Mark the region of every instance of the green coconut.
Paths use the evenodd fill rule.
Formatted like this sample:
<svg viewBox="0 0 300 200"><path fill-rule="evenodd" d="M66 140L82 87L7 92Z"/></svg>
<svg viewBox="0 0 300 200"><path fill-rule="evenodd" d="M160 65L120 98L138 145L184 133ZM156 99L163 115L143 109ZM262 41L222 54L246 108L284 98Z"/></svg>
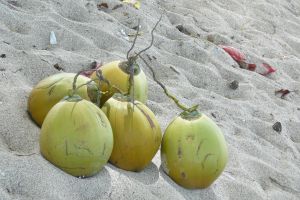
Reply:
<svg viewBox="0 0 300 200"><path fill-rule="evenodd" d="M83 99L77 95L74 95L56 104L48 113L41 128L40 141L40 150L42 155L53 164L64 171L74 176L81 177L86 177L91 176L100 171L102 167L106 164L111 154L113 147L113 135L111 126L107 118L100 108L88 101Z"/></svg>
<svg viewBox="0 0 300 200"><path fill-rule="evenodd" d="M163 137L161 151L162 167L166 174L178 184L186 188L205 188L209 186L220 176L226 165L228 158L228 152L226 142L222 133L218 126L209 118L205 115L195 111L191 113L185 113L175 118L167 128Z"/></svg>
<svg viewBox="0 0 300 200"><path fill-rule="evenodd" d="M120 94L116 94L105 103L102 109L107 116L112 126L114 138L114 147L109 161L114 165L122 169L137 172L145 168L151 161L157 152L161 143L162 135L160 126L153 112L144 104L138 101L134 101L134 108L132 102L127 100L129 98Z"/></svg>
<svg viewBox="0 0 300 200"><path fill-rule="evenodd" d="M29 96L28 103L28 111L35 122L40 126L41 126L47 114L53 106L61 100L66 96L72 91L72 86L74 78L76 74L74 73L59 73L48 77L40 81L32 90ZM81 87L77 90L77 94L84 99L94 102L97 102L95 97L97 92L97 87L95 81ZM92 79L80 75L77 78L77 82L76 86L79 86L88 82Z"/></svg>

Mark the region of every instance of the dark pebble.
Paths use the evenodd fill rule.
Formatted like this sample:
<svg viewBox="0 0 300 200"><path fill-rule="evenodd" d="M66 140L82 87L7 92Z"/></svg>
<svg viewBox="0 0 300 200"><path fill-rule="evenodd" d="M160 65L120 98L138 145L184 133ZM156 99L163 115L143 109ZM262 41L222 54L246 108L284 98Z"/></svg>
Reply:
<svg viewBox="0 0 300 200"><path fill-rule="evenodd" d="M272 126L273 130L274 130L279 133L281 133L282 129L282 126L280 122L277 122Z"/></svg>
<svg viewBox="0 0 300 200"><path fill-rule="evenodd" d="M100 3L102 4L98 4L97 7L99 10L104 9L108 9L109 7L107 3Z"/></svg>
<svg viewBox="0 0 300 200"><path fill-rule="evenodd" d="M97 67L97 62L95 61L90 64L90 69L96 69Z"/></svg>
<svg viewBox="0 0 300 200"><path fill-rule="evenodd" d="M176 27L181 33L184 29L183 25L177 25Z"/></svg>
<svg viewBox="0 0 300 200"><path fill-rule="evenodd" d="M1 54L0 57L2 58L6 58L6 54Z"/></svg>
<svg viewBox="0 0 300 200"><path fill-rule="evenodd" d="M229 87L234 90L236 90L239 86L239 82L235 80L233 81L229 84Z"/></svg>
<svg viewBox="0 0 300 200"><path fill-rule="evenodd" d="M187 35L191 35L191 33L182 25L177 25L176 28L181 32Z"/></svg>
<svg viewBox="0 0 300 200"><path fill-rule="evenodd" d="M211 113L211 114L215 119L216 117L215 113Z"/></svg>
<svg viewBox="0 0 300 200"><path fill-rule="evenodd" d="M63 70L62 66L61 68L57 62L56 65L55 63L53 67L59 71L62 71Z"/></svg>

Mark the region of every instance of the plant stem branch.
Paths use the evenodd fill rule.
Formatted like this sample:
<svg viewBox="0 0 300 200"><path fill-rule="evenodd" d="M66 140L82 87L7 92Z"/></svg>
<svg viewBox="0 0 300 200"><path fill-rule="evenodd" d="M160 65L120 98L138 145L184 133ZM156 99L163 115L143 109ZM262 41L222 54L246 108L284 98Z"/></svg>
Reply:
<svg viewBox="0 0 300 200"><path fill-rule="evenodd" d="M140 25L140 19L138 19L138 22L137 31L135 35L135 37L133 41L133 43L130 49L128 50L127 55L127 60L129 60L129 55L132 50L134 47L136 43L137 38L139 33Z"/></svg>
<svg viewBox="0 0 300 200"><path fill-rule="evenodd" d="M163 89L165 94L171 99L173 100L178 107L184 111L188 111L188 112L192 110L185 105L179 102L179 101L174 95L170 93L167 89L156 77L156 75L153 68L150 66L142 56L139 56L150 70L152 72L152 76L155 82Z"/></svg>
<svg viewBox="0 0 300 200"><path fill-rule="evenodd" d="M152 47L154 40L154 32L156 28L160 22L162 18L162 14L159 19L156 23L154 27L151 31L151 41L150 45L146 48L142 50L135 55L136 58L140 56L141 54L142 53L146 51Z"/></svg>

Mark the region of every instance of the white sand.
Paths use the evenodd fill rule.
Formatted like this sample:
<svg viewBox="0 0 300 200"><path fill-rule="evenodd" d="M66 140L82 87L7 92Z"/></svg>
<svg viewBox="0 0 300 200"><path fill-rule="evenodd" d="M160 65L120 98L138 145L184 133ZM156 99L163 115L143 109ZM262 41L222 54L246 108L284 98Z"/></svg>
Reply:
<svg viewBox="0 0 300 200"><path fill-rule="evenodd" d="M22 0L12 1L0 0L0 54L6 54L6 58L0 58L0 199L70 199L74 200L89 199L213 199L225 200L260 199L281 200L300 199L300 36L300 0L160 0L142 1L142 8L138 10L126 5L113 11L111 8L121 2L117 0L96 1L88 0ZM187 190L178 186L162 172L160 165L160 153L156 155L151 165L140 173L127 172L116 168L109 164L96 176L86 179L75 178L58 169L41 157L38 144L39 129L29 118L26 112L29 92L37 82L47 76L59 72L52 66L57 63L68 72L75 72L86 67L94 60L105 62L118 59L124 59L131 44L120 33L121 28L128 33L134 33L133 27L137 25L137 19L140 18L144 35L138 39L137 46L140 50L151 42L149 33L162 12L163 18L156 32L154 46L146 53L157 58L152 64L157 71L159 79L183 102L189 105L200 104L202 112L213 118L222 129L229 147L229 161L224 173L210 188L202 190ZM156 114L163 131L173 117L180 112L153 81L144 64L140 62L148 77L150 94L148 105ZM263 59L277 68L277 72L267 77L242 69L223 51L215 45L221 43L233 46L242 50L256 60ZM299 91L290 94L284 99L274 95L274 91L283 88ZM56 33L58 45L54 47L49 47L49 37L51 30ZM106 10L98 11L96 4L107 1L110 9ZM282 133L277 133L271 126L278 121L282 123ZM240 84L237 90L229 89L228 84L236 79ZM192 36L186 35L177 30L176 25L182 25ZM17 155L36 153L30 156ZM170 68L176 68L177 73Z"/></svg>

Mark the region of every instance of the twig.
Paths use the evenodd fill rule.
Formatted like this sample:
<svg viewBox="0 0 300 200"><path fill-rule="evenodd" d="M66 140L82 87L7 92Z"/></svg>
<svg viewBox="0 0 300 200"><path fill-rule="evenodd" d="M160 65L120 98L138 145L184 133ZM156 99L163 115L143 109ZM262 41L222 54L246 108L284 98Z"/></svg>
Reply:
<svg viewBox="0 0 300 200"><path fill-rule="evenodd" d="M140 56L141 54L142 53L146 51L152 47L154 40L154 32L156 28L160 22L162 18L162 14L159 19L155 25L151 32L151 42L149 46L142 50L134 56L136 57L136 58Z"/></svg>
<svg viewBox="0 0 300 200"><path fill-rule="evenodd" d="M281 98L284 99L285 96L293 92L296 92L296 90L290 91L292 90L284 89L279 89L281 90L276 90L275 92L275 96L277 94L281 94Z"/></svg>
<svg viewBox="0 0 300 200"><path fill-rule="evenodd" d="M24 154L14 153L13 152L14 155L22 157L20 156L30 156L38 154L36 153Z"/></svg>
<svg viewBox="0 0 300 200"><path fill-rule="evenodd" d="M138 21L137 31L135 35L135 37L133 41L133 43L130 49L128 50L127 54L126 58L127 56L127 60L129 60L129 55L132 50L134 47L139 33L140 25L140 18Z"/></svg>
<svg viewBox="0 0 300 200"><path fill-rule="evenodd" d="M189 108L183 104L181 104L177 98L173 95L170 93L169 92L165 86L156 78L156 75L153 68L150 66L142 56L139 56L150 70L152 72L152 76L155 82L163 89L165 94L174 101L177 106L184 111L191 111L191 108ZM194 111L194 107L192 107L193 109Z"/></svg>

